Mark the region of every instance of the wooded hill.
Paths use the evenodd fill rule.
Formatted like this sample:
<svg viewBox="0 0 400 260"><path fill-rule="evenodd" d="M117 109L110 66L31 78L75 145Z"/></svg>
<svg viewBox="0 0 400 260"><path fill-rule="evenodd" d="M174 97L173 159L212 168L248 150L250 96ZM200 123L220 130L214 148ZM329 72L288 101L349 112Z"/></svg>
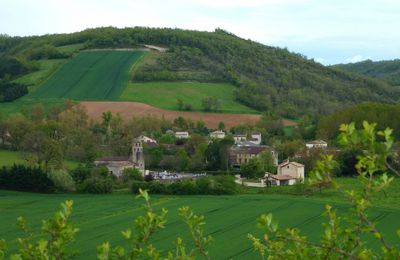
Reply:
<svg viewBox="0 0 400 260"><path fill-rule="evenodd" d="M295 118L305 114L314 115L327 114L351 105L366 101L389 103L398 102L400 95L400 88L395 88L384 82L334 68L325 67L301 55L290 52L286 49L271 47L252 41L243 39L218 28L213 32L204 32L175 29L145 28L140 27L120 29L108 27L87 30L75 33L26 37L9 37L5 35L0 37L0 77L12 79L35 69L35 60L68 57L73 53L66 51L62 51L60 47L75 44L82 44L79 49L100 48L142 48L145 43L168 48L167 52L150 52L136 68L133 80L138 81L183 81L192 80L204 82L227 82L236 86L235 96L238 101L260 111L270 111L289 118Z"/></svg>
<svg viewBox="0 0 400 260"><path fill-rule="evenodd" d="M339 64L331 67L342 69L346 71L353 72L361 74L375 78L383 80L389 84L395 86L400 86L400 59L394 59L396 60L379 61L373 62L375 61L368 60L360 62L347 64Z"/></svg>

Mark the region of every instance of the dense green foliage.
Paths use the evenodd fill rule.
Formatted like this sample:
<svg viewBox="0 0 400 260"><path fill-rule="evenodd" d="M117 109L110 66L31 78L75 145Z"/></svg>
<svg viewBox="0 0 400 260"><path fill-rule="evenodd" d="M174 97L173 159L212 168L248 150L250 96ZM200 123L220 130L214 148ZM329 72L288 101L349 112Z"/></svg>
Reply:
<svg viewBox="0 0 400 260"><path fill-rule="evenodd" d="M396 115L400 115L400 105L394 105L371 103L365 103L346 109L339 111L321 118L319 121L317 134L320 138L327 139L333 139L339 134L338 128L341 123L346 123L355 122L358 127L361 126L363 121L366 120L370 122L374 122L378 124L378 126L386 126L391 128L394 130L393 135L396 139L400 139L400 118Z"/></svg>
<svg viewBox="0 0 400 260"><path fill-rule="evenodd" d="M46 193L55 191L55 187L53 182L42 169L38 168L27 167L23 165L14 165L8 168L4 167L0 169L0 189L4 189L21 191L36 192L42 192Z"/></svg>
<svg viewBox="0 0 400 260"><path fill-rule="evenodd" d="M145 103L160 108L174 110L186 110L199 111L203 110L202 101L205 97L212 96L218 98L220 101L219 111L227 113L255 113L256 111L238 102L235 98L234 94L235 88L233 85L224 83L211 83L189 82L138 82L130 83L125 89L121 96L121 100L126 101L133 101ZM189 104L191 109L186 109ZM178 100L182 101L180 106Z"/></svg>
<svg viewBox="0 0 400 260"><path fill-rule="evenodd" d="M0 81L0 103L3 102L10 102L15 100L27 94L28 92L27 86L22 84L15 83L3 81Z"/></svg>
<svg viewBox="0 0 400 260"><path fill-rule="evenodd" d="M369 60L363 61L355 63L343 64L334 65L335 68L339 68L346 71L353 72L361 74L375 78L384 80L386 82L394 86L400 86L400 59L394 59L396 60L379 61L373 62L375 61Z"/></svg>
<svg viewBox="0 0 400 260"><path fill-rule="evenodd" d="M140 57L141 52L123 51L89 51L87 52L82 52L68 62L37 90L30 96L34 98L66 98L78 100L113 100L118 99L125 87L128 79L128 72L134 61Z"/></svg>
<svg viewBox="0 0 400 260"><path fill-rule="evenodd" d="M249 40L242 39L223 30L218 29L211 33L174 29L153 29L140 27L119 29L107 28L88 29L79 33L38 36L40 37L0 37L0 56L7 57L15 57L24 53L33 47L48 44L56 47L74 44L79 44L83 48L143 47L144 43L167 47L167 52L155 53L146 56L135 70L134 80L150 81L157 80L193 80L209 82L226 82L234 84L237 88L235 92L235 98L242 103L255 109L272 111L286 117L297 117L306 113L311 115L326 114L347 106L365 101L386 102L398 102L400 91L382 82L373 80L366 77L323 66L300 55L292 53L285 49L269 47Z"/></svg>
<svg viewBox="0 0 400 260"><path fill-rule="evenodd" d="M131 188L133 193L138 194L140 189L147 190L153 194L159 194L182 195L226 195L233 194L237 193L237 189L236 185L232 176L226 176L222 175L220 176L211 176L203 177L193 180L185 180L169 183L163 183L158 181L144 182L133 182Z"/></svg>

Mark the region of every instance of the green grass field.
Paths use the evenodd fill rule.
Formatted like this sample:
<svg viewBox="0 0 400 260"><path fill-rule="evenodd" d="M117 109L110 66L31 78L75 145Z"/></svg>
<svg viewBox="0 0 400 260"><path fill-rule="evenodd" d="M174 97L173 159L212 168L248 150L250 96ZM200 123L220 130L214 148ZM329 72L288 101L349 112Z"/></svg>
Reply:
<svg viewBox="0 0 400 260"><path fill-rule="evenodd" d="M61 67L54 75L28 97L35 99L57 99L66 98L76 100L114 100L119 98L127 83L129 71L134 63L142 54L142 52L136 51L88 51L80 53Z"/></svg>
<svg viewBox="0 0 400 260"><path fill-rule="evenodd" d="M235 87L229 84L223 83L209 83L187 82L151 82L147 83L130 83L121 96L121 100L126 101L133 101L145 103L157 107L165 109L174 110L178 110L177 99L181 99L186 104L192 104L193 110L198 111L202 110L201 100L206 97L213 96L221 100L221 112L232 113L256 113L256 111L235 101L233 92L234 92Z"/></svg>
<svg viewBox="0 0 400 260"><path fill-rule="evenodd" d="M325 219L322 213L326 202L314 199L281 195L240 195L236 196L153 196L154 209L159 210L163 207L169 210L166 229L156 234L153 241L156 246L165 251L174 249L173 241L175 237L180 236L189 242L189 235L185 226L180 220L177 213L179 207L188 205L197 213L205 215L206 227L206 235L212 235L214 240L209 249L212 259L257 259L247 238L247 233L262 234L255 227L257 217L263 213L272 212L279 221L281 227L299 227L311 240L317 240L323 232L321 224ZM106 241L110 241L112 245L119 244L124 244L120 231L133 226L133 219L141 213L140 206L142 202L130 194L96 195L56 194L51 195L0 191L0 237L10 241L10 251L15 250L16 243L15 238L22 235L14 224L17 217L22 215L26 217L32 230L39 231L41 220L51 217L58 208L60 203L70 199L74 200L74 211L72 221L80 230L73 246L79 253L77 259L95 259L96 246ZM396 231L400 226L400 208L394 209L375 208L368 214L374 219L379 219L378 227L383 230L389 242L396 241ZM332 204L340 212L349 208L348 204L337 202Z"/></svg>
<svg viewBox="0 0 400 260"><path fill-rule="evenodd" d="M16 151L2 150L0 150L0 167L7 166L11 166L14 164L24 164L27 162L22 158L21 153L20 153ZM65 167L69 169L72 169L78 166L78 162L72 161L65 161Z"/></svg>

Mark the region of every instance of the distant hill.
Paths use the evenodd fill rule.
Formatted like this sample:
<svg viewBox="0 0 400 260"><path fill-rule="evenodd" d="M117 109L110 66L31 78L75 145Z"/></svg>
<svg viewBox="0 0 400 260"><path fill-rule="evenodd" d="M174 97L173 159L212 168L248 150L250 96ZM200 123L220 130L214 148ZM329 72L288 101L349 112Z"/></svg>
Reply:
<svg viewBox="0 0 400 260"><path fill-rule="evenodd" d="M345 70L345 71L357 73L383 80L389 84L395 86L400 86L400 59L394 59L396 60L379 61L373 62L375 61L368 60L356 63L340 64L332 66L333 68L337 68Z"/></svg>
<svg viewBox="0 0 400 260"><path fill-rule="evenodd" d="M0 36L0 77L16 78L35 70L36 62L45 59L69 58L81 49L122 48L144 48L146 44L165 48L166 52L151 51L140 60L131 75L131 79L136 82L163 81L189 81L223 83L229 83L235 85L234 98L241 103L259 111L269 111L288 118L296 118L305 114L314 115L327 114L351 105L367 101L390 103L399 102L400 88L395 88L384 82L336 68L325 67L299 54L290 52L286 49L271 47L249 40L242 39L219 28L213 32L205 32L175 29L147 28L140 27L120 29L107 27L87 30L70 34L62 34L27 37L16 37Z"/></svg>

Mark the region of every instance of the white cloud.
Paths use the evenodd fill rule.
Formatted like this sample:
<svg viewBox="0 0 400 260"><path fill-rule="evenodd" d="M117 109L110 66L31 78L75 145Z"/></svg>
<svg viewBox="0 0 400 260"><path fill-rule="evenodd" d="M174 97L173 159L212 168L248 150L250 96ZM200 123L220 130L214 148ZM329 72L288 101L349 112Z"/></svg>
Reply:
<svg viewBox="0 0 400 260"><path fill-rule="evenodd" d="M350 58L348 58L347 57L346 62L350 63L354 63L362 61L369 59L371 59L371 57L365 57L359 54L358 54Z"/></svg>

